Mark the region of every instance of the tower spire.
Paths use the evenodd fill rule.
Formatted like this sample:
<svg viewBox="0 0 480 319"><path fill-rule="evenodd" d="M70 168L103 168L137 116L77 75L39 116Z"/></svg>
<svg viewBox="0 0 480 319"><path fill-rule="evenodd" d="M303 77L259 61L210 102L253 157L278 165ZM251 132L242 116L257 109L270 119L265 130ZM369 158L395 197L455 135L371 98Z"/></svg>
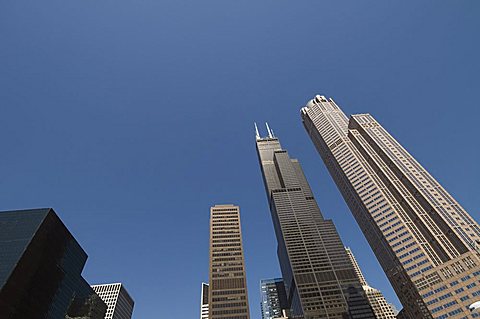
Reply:
<svg viewBox="0 0 480 319"><path fill-rule="evenodd" d="M260 136L256 122L254 122L255 129L256 135L256 140L260 139Z"/></svg>
<svg viewBox="0 0 480 319"><path fill-rule="evenodd" d="M266 123L265 122L268 133L269 138L273 138L272 131L271 131L269 126L267 122Z"/></svg>

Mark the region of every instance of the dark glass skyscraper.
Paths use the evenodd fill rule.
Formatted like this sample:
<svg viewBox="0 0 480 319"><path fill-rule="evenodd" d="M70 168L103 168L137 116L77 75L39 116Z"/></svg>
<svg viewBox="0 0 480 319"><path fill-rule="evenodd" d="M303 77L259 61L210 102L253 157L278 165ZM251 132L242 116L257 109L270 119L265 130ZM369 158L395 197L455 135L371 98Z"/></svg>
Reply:
<svg viewBox="0 0 480 319"><path fill-rule="evenodd" d="M256 145L278 244L277 252L284 281L289 305L293 316L303 317L307 319L315 319L326 318L332 319L349 318L375 318L371 308L363 292L362 287L332 221L324 219L298 161L290 158L288 153L281 146L279 141L268 128L269 137L261 138L257 129Z"/></svg>
<svg viewBox="0 0 480 319"><path fill-rule="evenodd" d="M37 209L32 210L0 212L0 318L19 319L29 319L44 318L48 319L71 318L79 317L97 319L103 318L106 306L93 291L81 276L82 271L86 261L87 255L60 220L52 209Z"/></svg>
<svg viewBox="0 0 480 319"><path fill-rule="evenodd" d="M276 278L274 279L267 279L261 280L260 284L261 304L261 309L262 319L273 319L282 317L282 309L288 309L287 302L287 298L284 284L282 278Z"/></svg>

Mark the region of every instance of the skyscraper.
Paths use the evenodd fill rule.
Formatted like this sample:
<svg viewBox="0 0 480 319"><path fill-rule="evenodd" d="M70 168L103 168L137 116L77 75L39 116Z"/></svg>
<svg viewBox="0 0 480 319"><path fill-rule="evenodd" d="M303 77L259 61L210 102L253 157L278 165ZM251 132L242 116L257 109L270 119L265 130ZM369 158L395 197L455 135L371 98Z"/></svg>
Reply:
<svg viewBox="0 0 480 319"><path fill-rule="evenodd" d="M206 283L202 283L201 296L201 304L200 315L200 319L208 319L209 306L208 301L209 303L209 285Z"/></svg>
<svg viewBox="0 0 480 319"><path fill-rule="evenodd" d="M249 319L249 310L243 249L240 218L240 210L238 206L230 205L216 205L210 208L210 256L209 287L210 291L209 296L209 319Z"/></svg>
<svg viewBox="0 0 480 319"><path fill-rule="evenodd" d="M380 291L368 285L360 268L350 248L345 248L350 260L354 267L355 272L357 276L360 280L363 289L369 302L372 307L374 312L377 319L395 319L395 315L391 305L387 303L386 299Z"/></svg>
<svg viewBox="0 0 480 319"><path fill-rule="evenodd" d="M0 318L19 319L31 319L42 318L49 319L87 317L91 319L102 319L105 312L106 306L83 279L81 274L88 256L51 208L27 210L0 212Z"/></svg>
<svg viewBox="0 0 480 319"><path fill-rule="evenodd" d="M467 306L480 298L480 287L478 279L480 272L480 261L477 244L480 238L480 227L444 188L369 114L360 114L347 117L333 100L317 95L301 111L304 126L378 259L404 307L402 314L412 318L472 318Z"/></svg>
<svg viewBox="0 0 480 319"><path fill-rule="evenodd" d="M364 286L368 285L364 276L355 257L354 256L350 248L346 247L345 248L345 249L350 260L354 268L354 270L362 285L363 286Z"/></svg>
<svg viewBox="0 0 480 319"><path fill-rule="evenodd" d="M134 306L134 302L124 287L122 283L112 283L110 284L93 285L92 288L108 306L104 319L131 319L133 311Z"/></svg>
<svg viewBox="0 0 480 319"><path fill-rule="evenodd" d="M288 153L281 146L279 141L267 126L268 137L262 138L256 129L256 145L270 209L278 244L277 252L284 281L289 305L293 316L302 316L306 319L328 318L332 319L349 317L354 318L374 318L372 310L365 297L359 280L356 275L339 236L332 221L324 219L298 161L290 158Z"/></svg>
<svg viewBox="0 0 480 319"><path fill-rule="evenodd" d="M260 284L261 304L261 309L262 319L273 319L282 317L282 309L288 309L286 292L282 277L274 279L267 279L261 280Z"/></svg>

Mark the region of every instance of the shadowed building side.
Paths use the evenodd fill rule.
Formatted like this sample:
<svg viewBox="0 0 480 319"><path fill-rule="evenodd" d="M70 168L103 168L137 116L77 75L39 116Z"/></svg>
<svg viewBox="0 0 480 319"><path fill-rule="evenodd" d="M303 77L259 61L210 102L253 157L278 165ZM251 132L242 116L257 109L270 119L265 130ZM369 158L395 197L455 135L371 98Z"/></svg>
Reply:
<svg viewBox="0 0 480 319"><path fill-rule="evenodd" d="M51 319L85 317L92 319L101 319L105 313L106 306L93 291L81 276L87 257L85 252L51 208L27 210L0 212L0 318L19 319L31 319L42 318Z"/></svg>
<svg viewBox="0 0 480 319"><path fill-rule="evenodd" d="M97 293L102 300L106 303L108 307L106 312L105 319L131 319L133 311L134 305L134 301L129 294L122 283L112 283L110 284L92 285L93 290Z"/></svg>

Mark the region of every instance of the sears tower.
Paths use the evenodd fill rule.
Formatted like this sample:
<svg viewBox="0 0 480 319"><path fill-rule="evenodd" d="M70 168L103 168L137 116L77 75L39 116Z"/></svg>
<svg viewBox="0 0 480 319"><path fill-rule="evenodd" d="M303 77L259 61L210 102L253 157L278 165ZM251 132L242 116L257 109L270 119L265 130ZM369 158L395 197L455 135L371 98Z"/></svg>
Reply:
<svg viewBox="0 0 480 319"><path fill-rule="evenodd" d="M268 136L263 138L256 128L256 145L278 244L277 252L285 285L289 306L293 317L309 319L327 318L331 319L350 318L376 318L364 294L359 280L348 257L343 244L331 220L325 220L322 215L300 165L296 159L291 159L287 151L282 148L278 139L267 126Z"/></svg>

